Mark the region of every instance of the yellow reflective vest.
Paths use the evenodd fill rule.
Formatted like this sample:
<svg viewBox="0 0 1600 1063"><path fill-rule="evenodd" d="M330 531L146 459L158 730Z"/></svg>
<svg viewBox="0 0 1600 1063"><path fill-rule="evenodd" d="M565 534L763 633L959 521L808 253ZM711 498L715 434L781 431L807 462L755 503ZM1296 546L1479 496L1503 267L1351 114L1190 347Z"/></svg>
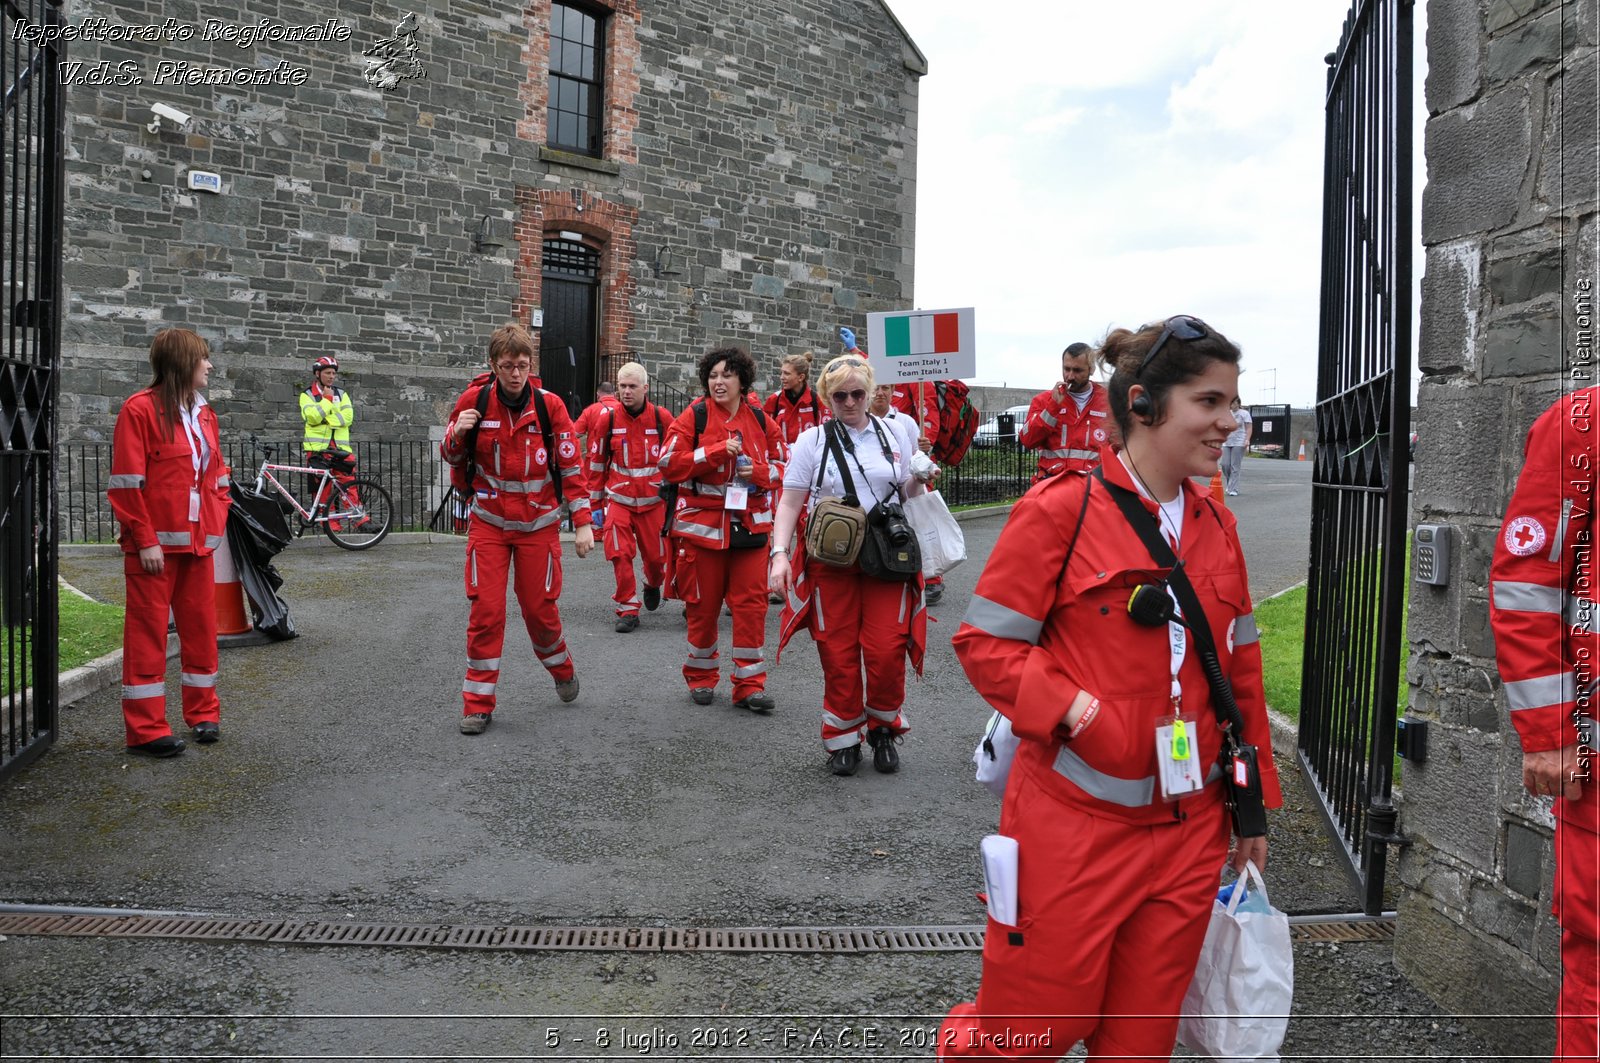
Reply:
<svg viewBox="0 0 1600 1063"><path fill-rule="evenodd" d="M353 405L347 392L335 387L330 394L319 389L320 399L309 389L299 394L299 409L306 426L303 447L306 452L325 451L330 445L343 450L350 450L349 427L353 420Z"/></svg>

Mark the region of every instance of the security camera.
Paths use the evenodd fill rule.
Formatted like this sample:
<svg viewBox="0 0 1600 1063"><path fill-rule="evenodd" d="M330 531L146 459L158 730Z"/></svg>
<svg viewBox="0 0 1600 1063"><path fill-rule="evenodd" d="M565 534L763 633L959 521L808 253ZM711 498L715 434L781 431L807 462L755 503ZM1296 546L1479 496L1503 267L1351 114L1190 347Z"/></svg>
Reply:
<svg viewBox="0 0 1600 1063"><path fill-rule="evenodd" d="M147 127L148 131L152 133L158 133L161 128L161 119L164 118L171 122L180 130L186 127L193 120L191 115L165 103L156 102L150 106L154 117Z"/></svg>

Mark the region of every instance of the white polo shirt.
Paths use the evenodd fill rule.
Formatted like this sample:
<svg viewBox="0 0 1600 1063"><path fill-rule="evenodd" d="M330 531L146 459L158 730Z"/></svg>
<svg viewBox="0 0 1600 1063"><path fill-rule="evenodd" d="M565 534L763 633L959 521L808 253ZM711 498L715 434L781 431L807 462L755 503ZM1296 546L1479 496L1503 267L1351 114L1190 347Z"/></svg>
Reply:
<svg viewBox="0 0 1600 1063"><path fill-rule="evenodd" d="M854 450L853 456L847 448L844 455L861 504L868 509L876 502L892 498L894 485L905 486L911 479L908 462L916 447L906 439L903 429L911 424L908 418L896 418L901 424L870 416L860 430L852 430L841 421L834 421L844 432ZM802 432L791 448L783 483L785 490L811 491L815 488L820 460L826 443L825 426L815 426ZM829 452L819 497L842 496L845 490L835 457ZM881 428L889 449L889 459L885 457L875 424Z"/></svg>

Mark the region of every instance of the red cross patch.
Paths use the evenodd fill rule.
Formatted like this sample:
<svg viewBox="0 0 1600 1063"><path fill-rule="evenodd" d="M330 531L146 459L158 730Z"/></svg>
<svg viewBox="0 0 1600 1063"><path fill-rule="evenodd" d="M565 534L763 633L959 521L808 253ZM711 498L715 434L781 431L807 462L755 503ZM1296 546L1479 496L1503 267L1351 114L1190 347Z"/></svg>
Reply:
<svg viewBox="0 0 1600 1063"><path fill-rule="evenodd" d="M1515 556L1528 556L1542 549L1547 539L1546 531L1538 520L1527 516L1518 516L1508 522L1504 534L1504 542L1508 551Z"/></svg>
<svg viewBox="0 0 1600 1063"><path fill-rule="evenodd" d="M1103 444L1106 441L1107 435L1106 431L1102 428L1095 428L1093 431L1093 435L1095 442Z"/></svg>
<svg viewBox="0 0 1600 1063"><path fill-rule="evenodd" d="M562 458L570 460L576 453L575 445L571 439L563 439L559 445L559 450Z"/></svg>

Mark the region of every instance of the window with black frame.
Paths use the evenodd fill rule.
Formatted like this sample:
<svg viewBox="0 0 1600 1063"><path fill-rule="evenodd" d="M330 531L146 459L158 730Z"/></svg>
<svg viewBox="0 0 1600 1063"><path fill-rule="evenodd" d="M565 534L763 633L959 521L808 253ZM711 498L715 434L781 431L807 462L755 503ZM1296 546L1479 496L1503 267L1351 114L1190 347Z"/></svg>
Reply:
<svg viewBox="0 0 1600 1063"><path fill-rule="evenodd" d="M603 67L605 22L603 16L573 5L554 2L551 6L549 77L548 145L553 148L599 158L602 154L602 117L604 101Z"/></svg>

